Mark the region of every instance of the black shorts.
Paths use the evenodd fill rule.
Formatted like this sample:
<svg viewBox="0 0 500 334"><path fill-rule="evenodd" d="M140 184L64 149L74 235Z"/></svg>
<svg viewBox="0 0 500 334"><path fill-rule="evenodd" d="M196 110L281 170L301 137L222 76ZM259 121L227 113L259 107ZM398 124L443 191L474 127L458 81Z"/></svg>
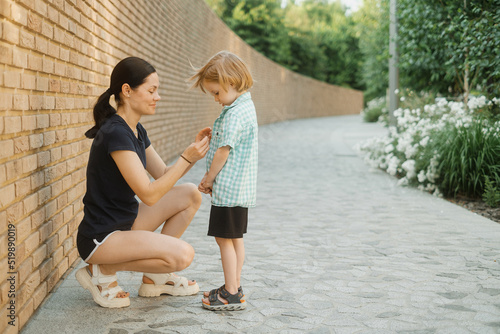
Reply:
<svg viewBox="0 0 500 334"><path fill-rule="evenodd" d="M248 208L240 207L220 207L212 205L210 215L208 235L216 237L233 239L240 238L247 232L248 214Z"/></svg>
<svg viewBox="0 0 500 334"><path fill-rule="evenodd" d="M115 232L110 232L97 235L95 238L89 238L85 236L80 233L77 234L77 248L80 255L84 262L87 262L98 248L109 236L118 231L113 231Z"/></svg>

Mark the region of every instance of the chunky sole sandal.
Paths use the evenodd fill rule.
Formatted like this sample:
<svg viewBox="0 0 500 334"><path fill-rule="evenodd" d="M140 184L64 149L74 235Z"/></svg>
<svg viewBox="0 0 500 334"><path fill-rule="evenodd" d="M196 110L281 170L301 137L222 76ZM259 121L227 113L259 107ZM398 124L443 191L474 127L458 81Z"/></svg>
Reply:
<svg viewBox="0 0 500 334"><path fill-rule="evenodd" d="M173 274L160 274L144 273L144 276L152 280L155 283L153 284L142 283L140 287L138 292L139 296L146 297L156 297L161 295L166 294L174 296L186 296L195 294L199 292L199 287L197 283L189 285L187 278L178 276ZM169 284L170 281L174 284Z"/></svg>
<svg viewBox="0 0 500 334"><path fill-rule="evenodd" d="M99 305L106 308L117 308L128 307L130 304L130 297L120 298L115 297L119 293L124 291L120 286L109 288L110 284L117 281L116 275L105 275L101 273L98 265L92 264L92 274L89 270L87 266L78 270L75 275L77 280L83 288L90 291L95 302ZM100 286L101 290L97 287Z"/></svg>
<svg viewBox="0 0 500 334"><path fill-rule="evenodd" d="M243 291L239 291L235 294L231 294L224 288L226 287L221 287L218 293L211 294L209 297L209 303L202 302L202 306L207 309L214 311L220 311L227 310L227 311L244 310L246 307L246 300L242 299L244 298ZM228 302L223 302L219 300L219 296L225 299Z"/></svg>

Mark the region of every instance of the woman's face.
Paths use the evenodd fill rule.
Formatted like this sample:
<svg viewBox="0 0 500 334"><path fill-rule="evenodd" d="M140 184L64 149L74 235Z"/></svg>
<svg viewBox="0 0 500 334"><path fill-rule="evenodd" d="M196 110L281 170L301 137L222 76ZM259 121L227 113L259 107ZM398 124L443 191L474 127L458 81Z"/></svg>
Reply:
<svg viewBox="0 0 500 334"><path fill-rule="evenodd" d="M161 99L158 92L159 84L159 79L158 75L155 71L147 77L144 83L134 89L130 91L130 95L128 101L132 110L133 110L142 115L151 115L155 114L156 102Z"/></svg>

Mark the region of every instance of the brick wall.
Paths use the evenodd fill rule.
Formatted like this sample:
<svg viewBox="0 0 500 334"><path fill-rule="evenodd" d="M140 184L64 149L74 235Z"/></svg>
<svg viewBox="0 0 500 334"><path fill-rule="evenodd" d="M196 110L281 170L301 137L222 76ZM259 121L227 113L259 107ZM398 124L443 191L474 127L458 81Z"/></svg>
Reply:
<svg viewBox="0 0 500 334"><path fill-rule="evenodd" d="M157 151L167 160L179 153L190 143L198 129L211 125L220 110L211 98L198 91L189 91L185 79L191 75L190 62L198 67L216 52L225 49L240 55L249 65L256 81L252 93L258 112L259 123L264 124L290 119L357 113L362 109L362 92L325 84L291 72L279 66L252 49L224 25L202 0L0 0L0 262L0 331L10 333L22 327L73 263L79 259L75 246L76 231L82 216L82 197L85 191L85 170L91 141L84 138L84 133L92 124L91 108L96 99L107 87L113 66L124 57L134 55L150 61L156 68L160 77L162 99L157 106L157 114L142 120ZM15 302L15 327L8 325L11 302Z"/></svg>

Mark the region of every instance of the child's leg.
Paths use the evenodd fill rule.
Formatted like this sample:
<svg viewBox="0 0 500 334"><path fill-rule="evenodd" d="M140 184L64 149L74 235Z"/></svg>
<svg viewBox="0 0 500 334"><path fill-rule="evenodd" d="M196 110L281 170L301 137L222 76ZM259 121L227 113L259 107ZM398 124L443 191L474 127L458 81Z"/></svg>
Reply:
<svg viewBox="0 0 500 334"><path fill-rule="evenodd" d="M228 292L232 294L237 294L239 285L238 282L238 260L236 251L233 243L233 239L222 238L216 237L216 240L219 246L221 254L221 258L225 281L225 287Z"/></svg>
<svg viewBox="0 0 500 334"><path fill-rule="evenodd" d="M233 244L234 249L236 254L237 262L236 273L237 283L237 287L241 287L240 279L241 281L241 276L242 268L244 263L245 255L245 251L243 238L240 238L236 239L231 239Z"/></svg>

